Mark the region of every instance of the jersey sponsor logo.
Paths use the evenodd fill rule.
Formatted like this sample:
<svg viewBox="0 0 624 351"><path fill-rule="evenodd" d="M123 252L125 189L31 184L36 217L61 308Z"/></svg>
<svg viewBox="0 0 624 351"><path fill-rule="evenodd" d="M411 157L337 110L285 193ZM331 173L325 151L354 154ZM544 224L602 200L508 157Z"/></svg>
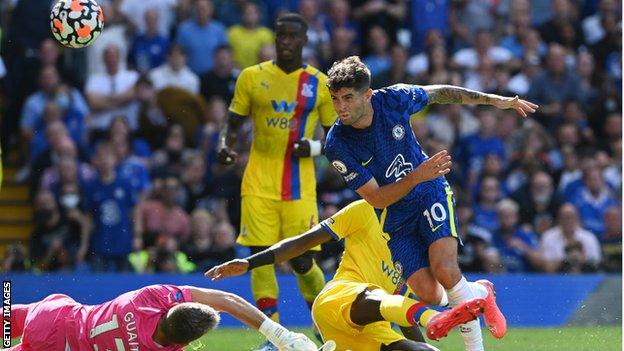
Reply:
<svg viewBox="0 0 624 351"><path fill-rule="evenodd" d="M398 154L387 169L385 175L388 179L393 175L397 181L406 175L413 170L413 164L405 161L403 154Z"/></svg>
<svg viewBox="0 0 624 351"><path fill-rule="evenodd" d="M287 129L294 130L298 128L298 124L296 119L295 118L291 118L291 119L284 117L280 117L282 118L266 118L266 122L268 127L278 128L283 129Z"/></svg>
<svg viewBox="0 0 624 351"><path fill-rule="evenodd" d="M278 102L274 100L271 100L271 103L274 110L277 113L284 111L284 112L289 113L293 112L297 105L297 101L294 101L290 102L282 100Z"/></svg>
<svg viewBox="0 0 624 351"><path fill-rule="evenodd" d="M309 98L314 96L313 85L311 84L304 83L303 82L302 87L301 95Z"/></svg>
<svg viewBox="0 0 624 351"><path fill-rule="evenodd" d="M392 136L393 136L395 140L402 140L405 134L405 130L403 126L399 124L397 125L395 125L392 129Z"/></svg>
<svg viewBox="0 0 624 351"><path fill-rule="evenodd" d="M368 160L364 161L361 162L362 167L363 166L366 166L372 161L373 157L372 155Z"/></svg>
<svg viewBox="0 0 624 351"><path fill-rule="evenodd" d="M332 160L332 164L337 171L342 174L346 174L347 172L347 168L345 164L341 161L337 160L334 160L333 162Z"/></svg>
<svg viewBox="0 0 624 351"><path fill-rule="evenodd" d="M381 262L381 268L383 273L389 278L390 278L393 284L399 284L401 280L401 272L397 271L396 266L397 266L395 263L394 268L392 265L388 264L383 260Z"/></svg>

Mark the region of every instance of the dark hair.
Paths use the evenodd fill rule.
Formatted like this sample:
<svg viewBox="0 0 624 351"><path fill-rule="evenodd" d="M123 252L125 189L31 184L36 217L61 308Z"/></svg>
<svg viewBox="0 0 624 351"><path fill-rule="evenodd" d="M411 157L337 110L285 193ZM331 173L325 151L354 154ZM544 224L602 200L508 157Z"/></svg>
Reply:
<svg viewBox="0 0 624 351"><path fill-rule="evenodd" d="M170 309L162 324L162 329L168 341L178 345L185 345L199 338L211 330L215 329L220 320L219 313L209 306L198 303L182 303Z"/></svg>
<svg viewBox="0 0 624 351"><path fill-rule="evenodd" d="M359 91L363 91L370 88L371 80L371 73L367 66L362 62L358 56L351 56L334 63L328 72L328 78L326 84L330 90L335 91L344 88L353 88Z"/></svg>
<svg viewBox="0 0 624 351"><path fill-rule="evenodd" d="M306 21L301 15L294 13L287 13L278 17L276 21L276 26L280 24L278 23L285 22L296 23L300 25L301 26L301 30L303 34L307 33L308 27L308 25Z"/></svg>

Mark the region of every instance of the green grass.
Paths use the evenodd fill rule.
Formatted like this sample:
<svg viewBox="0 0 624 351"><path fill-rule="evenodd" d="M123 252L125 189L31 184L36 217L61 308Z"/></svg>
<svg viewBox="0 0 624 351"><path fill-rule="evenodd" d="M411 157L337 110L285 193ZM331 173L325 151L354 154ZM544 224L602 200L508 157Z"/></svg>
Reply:
<svg viewBox="0 0 624 351"><path fill-rule="evenodd" d="M489 335L485 335L485 349L490 351L622 351L622 331L621 327L577 327L542 329L511 329L503 340L497 340ZM263 340L259 333L246 329L230 329L224 328L214 331L201 339L202 347L194 350L235 351L245 351L254 350ZM457 331L452 331L448 337L439 342L431 342L442 351L464 351L463 343ZM310 334L308 330L303 330L306 334ZM193 350L190 346L187 350Z"/></svg>

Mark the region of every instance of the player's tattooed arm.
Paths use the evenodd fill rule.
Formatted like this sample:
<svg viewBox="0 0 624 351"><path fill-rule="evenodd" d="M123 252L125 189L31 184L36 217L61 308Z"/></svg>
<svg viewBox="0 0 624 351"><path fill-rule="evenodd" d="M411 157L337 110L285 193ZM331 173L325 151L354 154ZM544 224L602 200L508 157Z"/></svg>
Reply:
<svg viewBox="0 0 624 351"><path fill-rule="evenodd" d="M480 104L491 105L501 109L515 109L521 116L526 117L528 113L533 113L539 106L531 102L521 99L517 95L514 97L507 97L494 94L489 94L451 85L429 85L422 87L428 95L429 100L429 104L435 103L442 104Z"/></svg>
<svg viewBox="0 0 624 351"><path fill-rule="evenodd" d="M446 104L492 104L492 95L484 93L456 86L448 85L429 85L423 87L427 94L429 99L429 103Z"/></svg>

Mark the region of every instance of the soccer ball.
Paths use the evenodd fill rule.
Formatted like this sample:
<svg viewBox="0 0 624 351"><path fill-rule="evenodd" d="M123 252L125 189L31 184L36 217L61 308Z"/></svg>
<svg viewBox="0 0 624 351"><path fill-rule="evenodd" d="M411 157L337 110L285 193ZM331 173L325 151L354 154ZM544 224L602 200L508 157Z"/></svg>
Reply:
<svg viewBox="0 0 624 351"><path fill-rule="evenodd" d="M100 34L103 28L104 18L102 10L98 4L93 0L59 0L53 7L50 16L50 24L51 30L55 38L63 45L72 48L80 48L85 47L93 43Z"/></svg>

